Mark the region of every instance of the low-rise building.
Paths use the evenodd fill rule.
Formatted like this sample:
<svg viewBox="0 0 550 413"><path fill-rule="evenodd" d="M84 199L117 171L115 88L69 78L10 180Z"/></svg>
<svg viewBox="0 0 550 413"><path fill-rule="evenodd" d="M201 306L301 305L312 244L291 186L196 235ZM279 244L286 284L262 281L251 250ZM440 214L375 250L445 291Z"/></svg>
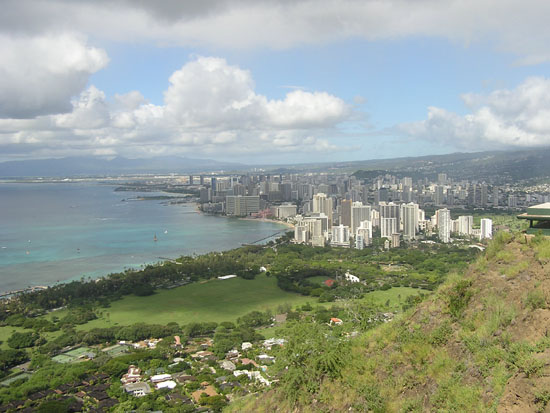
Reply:
<svg viewBox="0 0 550 413"><path fill-rule="evenodd" d="M148 383L144 382L137 382L135 383L129 383L124 385L124 390L128 393L132 394L135 397L142 397L150 393L151 393L151 389Z"/></svg>

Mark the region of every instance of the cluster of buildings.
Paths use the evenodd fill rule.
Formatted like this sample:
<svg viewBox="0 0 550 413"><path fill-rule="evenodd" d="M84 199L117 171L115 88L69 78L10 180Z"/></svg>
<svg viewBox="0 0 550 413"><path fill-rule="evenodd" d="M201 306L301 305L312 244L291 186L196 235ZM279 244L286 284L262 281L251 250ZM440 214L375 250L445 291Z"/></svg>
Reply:
<svg viewBox="0 0 550 413"><path fill-rule="evenodd" d="M354 247L360 250L372 243L373 234L385 239L386 247L398 247L402 241L409 242L435 233L443 243L451 243L451 234L455 233L461 236L479 238L480 240L492 238L492 221L488 219L481 219L481 229L474 229L473 224L473 216L460 216L455 220L451 219L450 210L446 208L438 209L431 218L426 219L425 212L414 202L405 203L379 202L378 206L364 205L362 201L341 200L340 205L337 225L333 220L333 199L322 193L313 195L313 210L308 216L296 215L295 220L295 242L321 246L329 245L339 247Z"/></svg>
<svg viewBox="0 0 550 413"><path fill-rule="evenodd" d="M295 225L295 242L321 246L329 245L347 247L363 248L371 243L374 237L384 238L387 246L396 247L402 242L410 242L435 235L443 242L451 242L451 234L481 239L492 238L492 221L484 218L478 228L474 228L473 217L467 211L490 208L502 210L519 209L542 202L550 201L548 192L522 192L510 185L495 185L483 181L453 180L444 173L439 174L431 180L427 178L414 179L406 176L400 177L390 174L368 172L357 176L337 173L305 173L226 175L189 176L188 184L197 186L200 196L201 209L206 212L242 217L247 216L268 217L291 222ZM455 220L451 219L450 210L464 209L466 213ZM435 211L434 216L426 216L426 211Z"/></svg>

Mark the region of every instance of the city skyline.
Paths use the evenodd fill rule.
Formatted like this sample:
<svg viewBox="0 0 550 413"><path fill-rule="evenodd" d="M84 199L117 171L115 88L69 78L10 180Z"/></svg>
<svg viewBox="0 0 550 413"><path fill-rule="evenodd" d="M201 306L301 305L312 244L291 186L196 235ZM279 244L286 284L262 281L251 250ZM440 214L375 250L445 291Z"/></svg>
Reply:
<svg viewBox="0 0 550 413"><path fill-rule="evenodd" d="M550 144L549 102L550 80L550 31L544 21L550 6L541 2L451 1L441 5L430 1L410 2L307 1L279 2L220 1L195 3L165 2L158 4L121 2L111 3L52 1L5 2L0 22L0 48L3 58L3 75L0 82L0 161L86 155L140 157L176 155L223 160L275 163L356 160L545 146Z"/></svg>

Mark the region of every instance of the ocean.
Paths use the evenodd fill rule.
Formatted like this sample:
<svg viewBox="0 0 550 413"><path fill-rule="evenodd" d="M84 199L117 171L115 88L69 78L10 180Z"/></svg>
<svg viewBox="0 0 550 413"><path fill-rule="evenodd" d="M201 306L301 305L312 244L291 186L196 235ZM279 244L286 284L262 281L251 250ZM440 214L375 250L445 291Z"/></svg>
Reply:
<svg viewBox="0 0 550 413"><path fill-rule="evenodd" d="M115 186L92 182L80 183L0 183L0 292L90 277L95 278L114 272L119 272L130 268L139 269L142 265L180 256L232 249L264 238L284 229L283 225L275 223L205 215L198 212L194 203L171 205L161 200L131 200L140 196L171 195L163 193L115 192Z"/></svg>

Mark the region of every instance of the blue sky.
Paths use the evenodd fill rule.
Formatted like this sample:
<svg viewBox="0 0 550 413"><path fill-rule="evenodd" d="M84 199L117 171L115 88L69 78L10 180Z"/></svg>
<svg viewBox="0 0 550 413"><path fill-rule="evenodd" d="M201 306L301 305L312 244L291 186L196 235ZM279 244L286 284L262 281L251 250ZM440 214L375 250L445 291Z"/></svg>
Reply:
<svg viewBox="0 0 550 413"><path fill-rule="evenodd" d="M382 158L469 151L547 146L550 142L550 75L550 34L542 18L550 9L544 2L526 1L520 9L516 1L448 1L446 6L434 1L312 1L282 2L218 1L190 3L175 2L149 3L116 2L110 8L99 3L52 0L25 7L8 0L5 21L0 20L0 47L6 57L0 88L0 161L78 155L144 157L170 154L254 163L275 163ZM58 18L61 7L67 18Z"/></svg>

